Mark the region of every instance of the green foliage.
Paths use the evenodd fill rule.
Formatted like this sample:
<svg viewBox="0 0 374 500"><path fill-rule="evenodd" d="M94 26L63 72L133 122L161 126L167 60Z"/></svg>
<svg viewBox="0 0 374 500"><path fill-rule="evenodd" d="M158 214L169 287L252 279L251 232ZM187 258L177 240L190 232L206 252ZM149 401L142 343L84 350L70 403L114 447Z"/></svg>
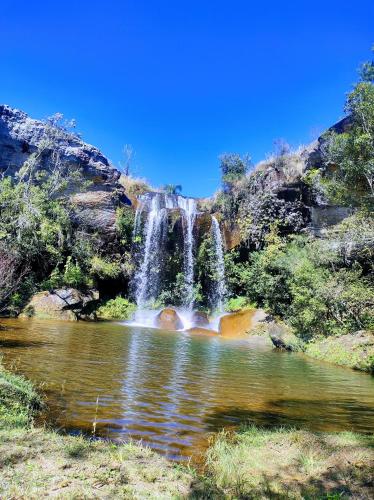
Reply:
<svg viewBox="0 0 374 500"><path fill-rule="evenodd" d="M73 261L71 256L69 256L66 261L64 270L63 279L64 284L77 288L81 288L87 285L87 279L85 274L82 270L78 263L74 262Z"/></svg>
<svg viewBox="0 0 374 500"><path fill-rule="evenodd" d="M246 175L250 165L250 157L247 155L243 156L243 157L238 154L230 153L226 153L220 156L220 165L222 180L222 184L225 192L230 190L233 184L234 183Z"/></svg>
<svg viewBox="0 0 374 500"><path fill-rule="evenodd" d="M360 329L369 329L374 327L373 309L374 305L374 287L371 273L365 276L363 266L355 260L347 267L347 262L337 241L336 231L328 240L320 241L304 236L293 237L287 241L279 237L275 227L267 238L267 245L262 251L252 252L247 261L235 261L235 256L231 263L229 283L233 292L244 294L250 300L267 309L272 313L287 320L300 336L306 339L319 335L339 334ZM361 252L366 253L362 247Z"/></svg>
<svg viewBox="0 0 374 500"><path fill-rule="evenodd" d="M236 296L238 297L233 297L228 300L226 304L224 310L230 312L234 312L239 311L246 308L255 307L254 305L250 303L247 297L241 296Z"/></svg>
<svg viewBox="0 0 374 500"><path fill-rule="evenodd" d="M114 299L110 299L104 304L98 308L97 313L98 318L102 319L125 320L131 319L132 316L136 309L136 306L123 297L118 296Z"/></svg>
<svg viewBox="0 0 374 500"><path fill-rule="evenodd" d="M22 376L13 374L7 371L0 365L0 429L18 427L23 427L31 423L33 417L37 410L41 408L42 402L39 396L35 391L33 385Z"/></svg>
<svg viewBox="0 0 374 500"><path fill-rule="evenodd" d="M91 273L92 275L101 279L114 279L120 276L122 272L121 268L120 263L115 261L111 261L102 257L95 255L91 260Z"/></svg>
<svg viewBox="0 0 374 500"><path fill-rule="evenodd" d="M374 92L373 61L364 65L361 73L362 79L348 96L345 107L345 111L350 117L351 124L343 134L330 133L326 135L326 144L324 150L325 161L327 166L327 174L325 178L325 189L330 199L336 203L351 206L367 206L372 208L374 204Z"/></svg>
<svg viewBox="0 0 374 500"><path fill-rule="evenodd" d="M132 240L133 231L134 225L134 210L129 207L118 207L116 211L116 227L123 246L130 247Z"/></svg>
<svg viewBox="0 0 374 500"><path fill-rule="evenodd" d="M167 194L176 195L181 193L182 191L182 186L180 185L171 184L167 184L162 187L163 191Z"/></svg>

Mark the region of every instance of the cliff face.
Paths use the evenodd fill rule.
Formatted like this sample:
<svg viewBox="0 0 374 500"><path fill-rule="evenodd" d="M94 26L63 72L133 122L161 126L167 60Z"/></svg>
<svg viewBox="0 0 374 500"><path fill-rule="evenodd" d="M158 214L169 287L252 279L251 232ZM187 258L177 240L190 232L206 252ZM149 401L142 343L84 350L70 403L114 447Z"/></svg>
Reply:
<svg viewBox="0 0 374 500"><path fill-rule="evenodd" d="M120 172L111 166L110 162L97 148L82 141L79 136L64 131L53 136L53 148L46 147L41 160L46 171L52 164L54 155L58 154L61 162L73 169L79 168L86 180L90 181L88 189L73 193L71 199L74 209L74 216L76 224L89 230L101 233L108 239L115 233L116 215L117 207L124 204L132 205L123 187L119 182ZM259 163L250 175L251 182L242 189L248 198L260 195L269 195L285 204L284 211L291 210L297 206L305 227L309 226L316 233L350 215L346 208L332 206L309 186L304 181L305 174L311 169L323 169L322 152L325 137L321 136L318 140L295 153L291 153L284 157L275 157ZM6 105L0 105L0 174L16 176L25 161L47 141L52 126L48 123L30 118L26 113ZM221 224L225 233L226 248L231 248L238 244L239 238L236 224L226 222ZM341 134L351 125L349 118L345 118L329 129Z"/></svg>
<svg viewBox="0 0 374 500"><path fill-rule="evenodd" d="M126 196L123 187L119 184L120 172L111 166L109 160L102 154L100 150L82 141L77 135L62 130L57 133L57 129L47 123L30 118L26 113L6 105L0 105L0 175L7 175L16 176L22 166L32 153L36 152L41 147L45 148L41 160L44 169L48 171L52 164L54 155L59 154L59 159L65 166L80 170L85 180L90 181L88 189L82 193L76 192L72 197L72 201L75 208L75 216L77 224L84 226L91 230L95 230L109 235L115 231L115 217L116 207L122 204L131 204ZM51 132L53 136L53 149L48 147L48 142Z"/></svg>

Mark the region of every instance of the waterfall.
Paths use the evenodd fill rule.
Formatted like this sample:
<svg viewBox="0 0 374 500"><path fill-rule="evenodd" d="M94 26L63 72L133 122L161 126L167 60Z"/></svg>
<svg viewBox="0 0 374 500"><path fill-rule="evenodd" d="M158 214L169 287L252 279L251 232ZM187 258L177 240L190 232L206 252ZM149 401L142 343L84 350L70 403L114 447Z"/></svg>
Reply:
<svg viewBox="0 0 374 500"><path fill-rule="evenodd" d="M148 213L143 235L144 239L142 250L143 258L135 277L136 293L135 291L136 302L139 309L144 308L149 300L157 299L160 277L160 273L162 266L162 245L165 234L166 209L162 205L162 196L158 193L150 197L146 195L140 200L140 204L138 208L140 214L136 214L135 221L140 225L141 212L147 207ZM141 231L135 225L134 231Z"/></svg>
<svg viewBox="0 0 374 500"><path fill-rule="evenodd" d="M184 220L183 226L184 248L183 256L184 266L184 285L185 295L184 306L191 310L193 305L194 263L194 238L193 231L196 214L196 203L194 199L160 193L147 193L139 198L139 204L136 211L133 237L135 244L138 236L142 235L142 242L137 251L140 259L134 281L136 302L139 309L144 309L148 303L158 298L160 287L163 259L165 252L164 246L167 228L167 210L180 209ZM141 227L143 211L147 214L143 232Z"/></svg>
<svg viewBox="0 0 374 500"><path fill-rule="evenodd" d="M184 273L185 297L184 304L188 309L192 309L194 300L194 257L193 255L194 239L193 231L196 214L196 201L191 198L178 197L178 205L184 212L185 219L184 242Z"/></svg>
<svg viewBox="0 0 374 500"><path fill-rule="evenodd" d="M219 224L216 218L212 214L212 232L215 254L215 261L213 265L215 270L216 280L215 288L212 293L213 299L213 307L216 311L223 312L226 292L225 279L225 270L224 263L223 244L222 237L220 229Z"/></svg>

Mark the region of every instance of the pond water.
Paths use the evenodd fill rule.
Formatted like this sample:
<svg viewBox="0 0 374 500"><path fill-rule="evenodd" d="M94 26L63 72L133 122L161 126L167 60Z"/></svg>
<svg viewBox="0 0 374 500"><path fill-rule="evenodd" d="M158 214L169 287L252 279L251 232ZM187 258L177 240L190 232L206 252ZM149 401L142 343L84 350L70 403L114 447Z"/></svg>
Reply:
<svg viewBox="0 0 374 500"><path fill-rule="evenodd" d="M91 432L96 419L98 435L121 440L129 438L140 439L172 459L197 455L205 446L209 435L225 426L236 426L248 421L267 426L290 425L309 429L330 431L351 430L367 433L374 431L374 377L309 359L301 355L276 351L245 339L227 339L211 335L196 335L185 332L169 332L152 329L131 327L114 323L76 323L40 321L4 320L5 330L0 331L0 351L5 354L4 361L6 366L17 370L38 384L42 383L48 398L49 410L48 416L56 425L71 431Z"/></svg>

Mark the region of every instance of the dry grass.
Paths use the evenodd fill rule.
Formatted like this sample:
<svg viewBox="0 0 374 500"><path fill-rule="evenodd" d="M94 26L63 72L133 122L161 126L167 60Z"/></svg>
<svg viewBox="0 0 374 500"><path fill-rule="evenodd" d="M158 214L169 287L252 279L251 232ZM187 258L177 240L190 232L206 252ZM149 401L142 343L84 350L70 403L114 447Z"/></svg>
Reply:
<svg viewBox="0 0 374 500"><path fill-rule="evenodd" d="M210 487L224 498L243 498L250 499L287 498L294 499L341 498L370 499L374 497L374 436L364 436L351 433L329 434L319 434L296 430L266 430L248 426L236 435L223 432L218 435L207 454L206 465L206 476L210 479L202 486L201 493L208 491Z"/></svg>
<svg viewBox="0 0 374 500"><path fill-rule="evenodd" d="M143 194L146 192L154 190L150 185L146 179L141 178L137 178L130 176L121 175L119 182L125 189L127 195L131 197L135 197Z"/></svg>
<svg viewBox="0 0 374 500"><path fill-rule="evenodd" d="M42 429L17 429L0 432L0 499L23 498L31 499L49 496L60 498L124 498L129 499L158 498L162 499L183 498L188 496L191 478L188 473L170 463L149 449L138 444L132 443L117 445L101 441L89 441L82 437L65 436Z"/></svg>

